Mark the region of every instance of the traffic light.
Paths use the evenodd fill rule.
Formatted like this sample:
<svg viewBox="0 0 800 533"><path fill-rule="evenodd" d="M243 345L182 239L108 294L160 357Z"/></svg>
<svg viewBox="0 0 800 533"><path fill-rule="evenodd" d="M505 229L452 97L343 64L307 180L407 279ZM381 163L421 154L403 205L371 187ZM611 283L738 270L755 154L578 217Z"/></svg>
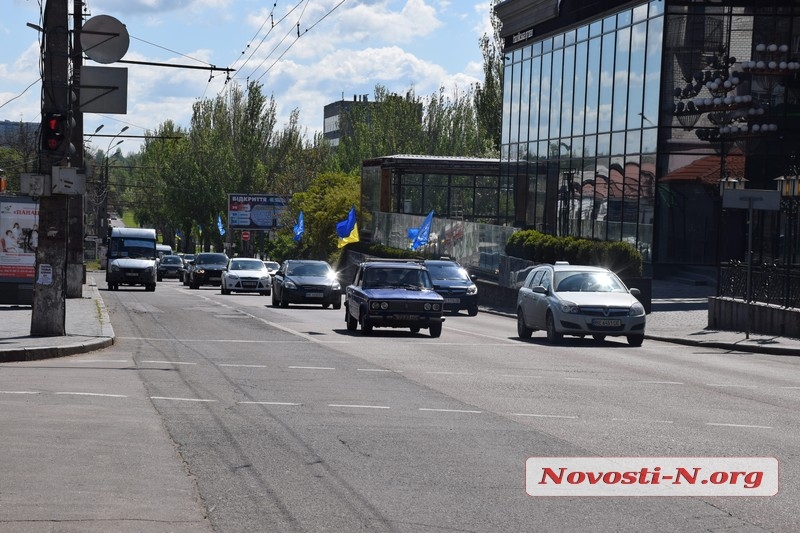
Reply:
<svg viewBox="0 0 800 533"><path fill-rule="evenodd" d="M46 151L58 151L66 137L64 131L65 116L60 113L49 112L51 113L45 113L42 125L42 149Z"/></svg>

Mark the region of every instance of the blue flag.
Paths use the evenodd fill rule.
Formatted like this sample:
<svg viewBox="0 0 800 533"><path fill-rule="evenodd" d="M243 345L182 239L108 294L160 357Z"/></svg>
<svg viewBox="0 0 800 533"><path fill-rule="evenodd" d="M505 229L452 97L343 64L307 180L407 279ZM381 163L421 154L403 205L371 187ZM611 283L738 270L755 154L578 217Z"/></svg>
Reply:
<svg viewBox="0 0 800 533"><path fill-rule="evenodd" d="M336 231L339 238L338 248L340 248L346 245L346 244L359 241L358 229L357 224L355 207L353 206L349 212L346 220L336 223Z"/></svg>
<svg viewBox="0 0 800 533"><path fill-rule="evenodd" d="M294 241L299 242L304 232L304 216L302 210L299 215L297 224L294 227Z"/></svg>
<svg viewBox="0 0 800 533"><path fill-rule="evenodd" d="M434 213L433 209L427 216L424 220L422 224L418 229L417 234L414 239L411 245L411 250L416 250L421 246L427 244L429 237Z"/></svg>
<svg viewBox="0 0 800 533"><path fill-rule="evenodd" d="M218 215L218 227L220 235L225 235L225 230L221 219L221 215Z"/></svg>

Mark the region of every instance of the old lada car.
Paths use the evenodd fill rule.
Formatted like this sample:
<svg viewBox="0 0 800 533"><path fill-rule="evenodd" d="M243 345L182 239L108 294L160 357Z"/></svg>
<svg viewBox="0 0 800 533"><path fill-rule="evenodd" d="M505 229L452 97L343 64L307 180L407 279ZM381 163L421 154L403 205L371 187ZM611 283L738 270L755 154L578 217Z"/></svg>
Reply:
<svg viewBox="0 0 800 533"><path fill-rule="evenodd" d="M431 337L439 337L442 331L443 297L435 291L428 269L421 262L409 261L374 260L361 263L352 284L346 288L345 317L348 331L357 331L359 324L364 335L369 335L374 328L409 328L412 333L418 333L422 329L428 329Z"/></svg>

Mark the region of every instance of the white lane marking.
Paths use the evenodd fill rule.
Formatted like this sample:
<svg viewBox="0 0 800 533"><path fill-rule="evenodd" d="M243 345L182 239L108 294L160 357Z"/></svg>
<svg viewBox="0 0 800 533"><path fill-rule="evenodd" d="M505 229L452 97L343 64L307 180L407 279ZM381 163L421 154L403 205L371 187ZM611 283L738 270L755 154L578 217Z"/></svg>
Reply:
<svg viewBox="0 0 800 533"><path fill-rule="evenodd" d="M179 401L196 402L216 402L216 400L206 399L189 398L169 397L155 396L151 396L150 399L157 400Z"/></svg>
<svg viewBox="0 0 800 533"><path fill-rule="evenodd" d="M779 388L784 389L800 389L800 386L782 386Z"/></svg>
<svg viewBox="0 0 800 533"><path fill-rule="evenodd" d="M107 394L100 393L78 392L55 392L54 395L66 395L87 396L104 397L123 398L127 398L127 395Z"/></svg>
<svg viewBox="0 0 800 533"><path fill-rule="evenodd" d="M519 341L510 339L506 337L497 336L478 333L471 330L465 330L448 326L447 329L449 331L454 331L478 337L486 338L504 342L499 346L507 346L512 345L528 348L531 346L526 343L520 343ZM469 346L474 346L474 344L465 344Z"/></svg>
<svg viewBox="0 0 800 533"><path fill-rule="evenodd" d="M345 404L328 404L328 407L339 408L353 408L374 409L390 409L390 406L372 405Z"/></svg>
<svg viewBox="0 0 800 533"><path fill-rule="evenodd" d="M544 377L543 376L533 375L526 375L506 374L501 374L500 377L519 378L529 378L540 379L544 379Z"/></svg>
<svg viewBox="0 0 800 533"><path fill-rule="evenodd" d="M632 419L616 418L612 418L612 421L631 422L657 423L674 424L674 421L668 420L646 419Z"/></svg>
<svg viewBox="0 0 800 533"><path fill-rule="evenodd" d="M147 338L125 337L116 337L117 339L130 340L142 340L152 342L167 342L188 343L192 342L209 343L246 343L269 344L298 344L302 341L292 340L254 340L232 339L203 339L193 338L189 339L171 338Z"/></svg>
<svg viewBox="0 0 800 533"><path fill-rule="evenodd" d="M457 413L464 413L479 414L483 411L475 410L467 410L449 409L427 408L420 408L417 410L422 411L442 412Z"/></svg>
<svg viewBox="0 0 800 533"><path fill-rule="evenodd" d="M133 361L131 359L125 360L116 360L108 359L110 360L95 359L90 360L77 360L72 362L76 364L97 363L129 363Z"/></svg>
<svg viewBox="0 0 800 533"><path fill-rule="evenodd" d="M287 368L291 369L295 369L316 370L336 370L335 368L331 367L325 367L303 366L290 366Z"/></svg>
<svg viewBox="0 0 800 533"><path fill-rule="evenodd" d="M706 383L705 386L714 387L719 387L742 388L757 388L757 386L755 385L742 385L736 384L716 383Z"/></svg>
<svg viewBox="0 0 800 533"><path fill-rule="evenodd" d="M753 425L741 424L717 423L711 423L709 422L705 425L714 426L727 427L746 428L769 429L773 428L770 426Z"/></svg>
<svg viewBox="0 0 800 533"><path fill-rule="evenodd" d="M254 368L267 368L267 366L265 365L240 364L227 364L221 363L217 366L224 367L233 367Z"/></svg>
<svg viewBox="0 0 800 533"><path fill-rule="evenodd" d="M161 360L144 360L139 362L142 364L161 364L182 365L195 365L198 363L192 362L180 362Z"/></svg>
<svg viewBox="0 0 800 533"><path fill-rule="evenodd" d="M473 373L463 372L441 371L430 371L425 373L427 374L442 375L476 375Z"/></svg>
<svg viewBox="0 0 800 533"><path fill-rule="evenodd" d="M535 417L542 418L549 418L572 419L578 419L578 416L568 415L559 415L545 414L523 413L511 413L511 416Z"/></svg>
<svg viewBox="0 0 800 533"><path fill-rule="evenodd" d="M36 391L0 391L0 394L27 394L32 395L37 394L41 394L40 392Z"/></svg>
<svg viewBox="0 0 800 533"><path fill-rule="evenodd" d="M358 368L360 369L356 369L357 371L366 372L377 372L396 373L400 373L404 372L400 370L382 369Z"/></svg>
<svg viewBox="0 0 800 533"><path fill-rule="evenodd" d="M251 405L266 405L287 406L301 406L303 403L283 402L256 401L240 401L236 404Z"/></svg>
<svg viewBox="0 0 800 533"><path fill-rule="evenodd" d="M643 380L641 381L634 381L634 383L649 384L655 384L676 385L684 385L684 383L682 382L666 381L655 381Z"/></svg>

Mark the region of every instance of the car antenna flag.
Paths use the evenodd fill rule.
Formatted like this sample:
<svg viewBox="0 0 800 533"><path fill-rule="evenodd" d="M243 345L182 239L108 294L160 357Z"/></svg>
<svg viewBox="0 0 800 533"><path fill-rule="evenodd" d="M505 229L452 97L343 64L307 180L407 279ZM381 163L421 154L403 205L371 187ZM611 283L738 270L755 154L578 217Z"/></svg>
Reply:
<svg viewBox="0 0 800 533"><path fill-rule="evenodd" d="M430 234L431 227L434 214L434 210L431 211L424 220L422 224L418 229L417 233L411 245L411 250L417 250L421 246L427 244Z"/></svg>
<svg viewBox="0 0 800 533"><path fill-rule="evenodd" d="M304 216L302 210L299 214L297 224L293 227L294 234L294 238L293 236L294 241L299 242L304 234Z"/></svg>
<svg viewBox="0 0 800 533"><path fill-rule="evenodd" d="M221 236L225 235L225 231L223 223L221 217L221 215L218 215L218 226L219 232Z"/></svg>
<svg viewBox="0 0 800 533"><path fill-rule="evenodd" d="M353 206L349 212L346 219L336 224L336 231L339 239L338 248L340 248L350 243L359 242L359 237L357 224L355 207Z"/></svg>

